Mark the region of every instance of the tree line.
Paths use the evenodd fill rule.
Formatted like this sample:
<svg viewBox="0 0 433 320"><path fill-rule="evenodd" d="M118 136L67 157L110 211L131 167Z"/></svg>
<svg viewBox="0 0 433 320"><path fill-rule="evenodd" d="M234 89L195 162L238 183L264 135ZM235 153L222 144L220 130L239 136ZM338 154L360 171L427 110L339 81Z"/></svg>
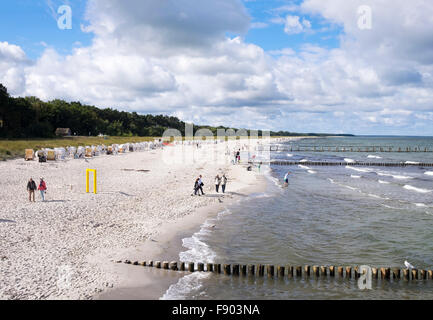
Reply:
<svg viewBox="0 0 433 320"><path fill-rule="evenodd" d="M96 136L101 133L111 136L142 136L157 137L162 136L164 131L169 128L178 130L185 136L185 123L176 117L161 115L141 115L135 112L120 111L109 108L101 109L94 106L84 105L79 102L68 102L57 99L49 102L45 102L35 97L11 97L8 93L7 88L0 84L0 137L13 139L36 138L49 138L54 137L56 128L70 128L73 135L82 136ZM215 136L218 129L229 129L228 127L194 126L194 131L201 129L209 129ZM283 136L301 135L297 133L293 133L285 131L271 132L271 135Z"/></svg>

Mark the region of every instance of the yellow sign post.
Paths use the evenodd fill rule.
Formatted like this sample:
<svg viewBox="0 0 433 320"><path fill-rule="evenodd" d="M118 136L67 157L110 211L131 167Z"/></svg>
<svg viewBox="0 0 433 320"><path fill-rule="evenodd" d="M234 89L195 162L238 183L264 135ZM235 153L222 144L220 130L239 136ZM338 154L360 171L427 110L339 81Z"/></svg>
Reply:
<svg viewBox="0 0 433 320"><path fill-rule="evenodd" d="M97 194L97 171L93 169L86 169L86 193L89 193L90 191L89 183L90 173L93 172L93 190L94 194Z"/></svg>

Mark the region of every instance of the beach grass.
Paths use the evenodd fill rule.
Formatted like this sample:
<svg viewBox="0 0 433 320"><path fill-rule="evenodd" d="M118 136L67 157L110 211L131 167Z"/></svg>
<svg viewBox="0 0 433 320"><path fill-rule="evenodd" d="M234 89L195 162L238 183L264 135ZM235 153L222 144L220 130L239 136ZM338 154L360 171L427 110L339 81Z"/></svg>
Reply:
<svg viewBox="0 0 433 320"><path fill-rule="evenodd" d="M134 136L132 137L66 137L50 139L0 139L0 161L17 158L24 157L25 153L25 149L32 149L36 151L42 148L52 148L72 146L76 147L81 146L101 145L102 144L108 145L115 144L132 143L148 141L153 141L155 137L140 137Z"/></svg>

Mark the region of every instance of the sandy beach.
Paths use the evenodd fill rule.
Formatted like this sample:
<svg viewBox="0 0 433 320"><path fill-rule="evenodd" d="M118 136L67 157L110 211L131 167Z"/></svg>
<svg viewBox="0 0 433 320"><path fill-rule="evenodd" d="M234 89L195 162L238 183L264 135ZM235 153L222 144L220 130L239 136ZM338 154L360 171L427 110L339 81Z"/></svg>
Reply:
<svg viewBox="0 0 433 320"><path fill-rule="evenodd" d="M114 263L118 260L178 260L182 238L195 232L208 217L215 215L231 202L242 198L253 192L258 192L265 187L265 179L257 170L247 171L245 165L231 165L232 156L225 153L234 147L222 143L217 145L205 145L199 149L189 145L184 152L193 153L200 161L179 161L167 164L167 152L160 149L143 152L134 152L112 156L105 155L88 159L73 159L44 163L19 159L0 163L1 180L0 241L0 299L158 299L182 274L168 274L162 270L154 270ZM43 176L47 184L46 202L41 202L40 195L36 192L36 203L29 203L26 185L30 176L38 183ZM85 193L85 169L96 169L98 177L98 194ZM225 172L229 179L226 194L215 194L214 176ZM205 196L191 196L195 178L203 174ZM215 153L219 154L224 161L214 161ZM172 150L182 148L176 145Z"/></svg>

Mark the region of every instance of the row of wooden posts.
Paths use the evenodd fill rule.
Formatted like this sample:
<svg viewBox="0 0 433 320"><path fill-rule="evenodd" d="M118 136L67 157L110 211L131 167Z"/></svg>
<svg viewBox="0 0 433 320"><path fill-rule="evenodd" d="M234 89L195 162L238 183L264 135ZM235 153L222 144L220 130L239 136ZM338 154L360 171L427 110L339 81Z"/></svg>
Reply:
<svg viewBox="0 0 433 320"><path fill-rule="evenodd" d="M332 147L326 147L320 146L322 147L312 146L289 146L285 147L277 146L270 146L269 149L271 151L282 151L301 152L299 151L308 152L387 152L385 153L394 152L433 152L433 150L430 150L426 147L423 148L419 147L403 147L405 148L399 147L398 149L393 147L364 147L364 149L361 147L340 147L336 146Z"/></svg>
<svg viewBox="0 0 433 320"><path fill-rule="evenodd" d="M265 165L274 165L293 166L297 165L314 166L365 166L372 167L372 166L391 167L433 167L433 163L414 163L392 162L388 162L390 163L384 162L328 162L308 161L304 162L298 161L278 161L274 160L269 162L260 162L260 164ZM252 164L258 164L258 161L253 161Z"/></svg>
<svg viewBox="0 0 433 320"><path fill-rule="evenodd" d="M238 264L194 263L159 261L132 262L127 259L124 263L138 266L149 267L174 271L193 272L209 272L219 274L238 276L251 276L268 277L290 278L306 276L307 277L332 277L351 278L358 279L361 275L359 266L312 266L308 265L300 266L265 265L261 264L256 265L252 264L244 265ZM433 270L403 269L386 267L377 268L371 267L373 280L379 278L387 280L392 279L420 280L429 279L433 279ZM120 263L123 261L116 261Z"/></svg>

